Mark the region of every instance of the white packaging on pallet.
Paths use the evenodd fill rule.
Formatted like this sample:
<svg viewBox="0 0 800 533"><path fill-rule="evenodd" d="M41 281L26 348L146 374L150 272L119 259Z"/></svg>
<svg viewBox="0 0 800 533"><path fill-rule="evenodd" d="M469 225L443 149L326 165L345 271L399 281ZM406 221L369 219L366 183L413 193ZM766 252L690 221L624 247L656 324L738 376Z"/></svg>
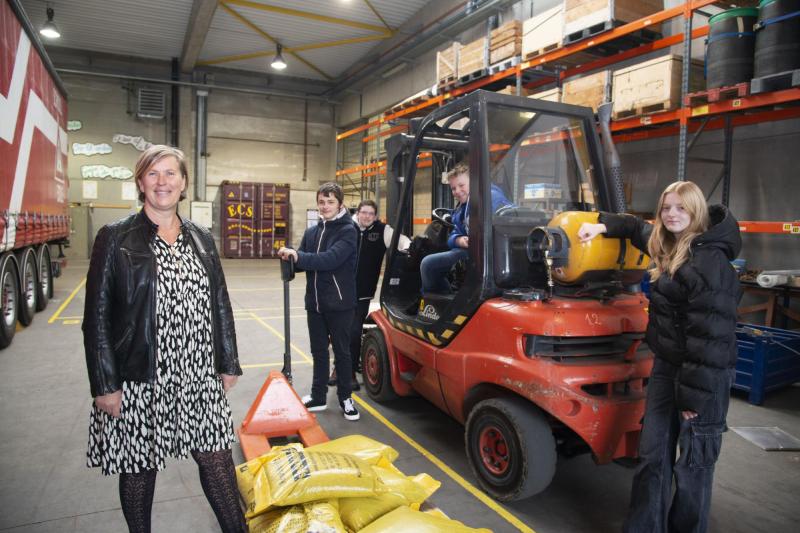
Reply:
<svg viewBox="0 0 800 533"><path fill-rule="evenodd" d="M562 41L564 18L563 4L560 4L524 21L523 20L522 56L527 59L529 55L540 55L560 46Z"/></svg>

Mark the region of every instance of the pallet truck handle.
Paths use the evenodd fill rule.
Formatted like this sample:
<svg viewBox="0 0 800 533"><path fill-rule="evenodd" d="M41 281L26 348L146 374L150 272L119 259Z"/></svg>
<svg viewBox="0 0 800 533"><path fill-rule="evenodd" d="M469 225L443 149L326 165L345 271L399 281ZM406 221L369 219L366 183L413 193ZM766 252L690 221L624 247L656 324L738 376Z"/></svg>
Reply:
<svg viewBox="0 0 800 533"><path fill-rule="evenodd" d="M292 383L291 362L290 320L290 294L289 283L295 278L295 263L290 257L289 260L280 260L281 272L281 278L283 282L284 318L284 339L285 343L284 350L284 364L281 372L290 384Z"/></svg>

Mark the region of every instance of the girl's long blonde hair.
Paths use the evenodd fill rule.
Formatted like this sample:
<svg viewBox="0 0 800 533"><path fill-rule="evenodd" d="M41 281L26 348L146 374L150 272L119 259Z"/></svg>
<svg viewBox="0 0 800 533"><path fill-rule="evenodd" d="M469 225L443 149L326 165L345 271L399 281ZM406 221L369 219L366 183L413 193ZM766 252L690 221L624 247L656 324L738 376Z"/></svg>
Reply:
<svg viewBox="0 0 800 533"><path fill-rule="evenodd" d="M649 271L652 281L656 280L660 275L666 273L671 277L689 259L691 243L693 239L707 230L709 225L709 216L707 203L701 190L696 184L690 181L679 181L671 184L665 188L660 197L655 215L654 227L648 242L648 251L653 263ZM688 226L678 238L664 226L661 216L661 212L667 195L674 192L679 196L685 210L690 215L690 221Z"/></svg>

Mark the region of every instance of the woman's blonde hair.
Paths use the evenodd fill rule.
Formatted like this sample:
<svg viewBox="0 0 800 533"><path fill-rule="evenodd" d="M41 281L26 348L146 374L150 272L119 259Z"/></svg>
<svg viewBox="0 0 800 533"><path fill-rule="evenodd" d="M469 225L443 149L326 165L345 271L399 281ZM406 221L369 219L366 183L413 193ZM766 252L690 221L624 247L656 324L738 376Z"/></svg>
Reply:
<svg viewBox="0 0 800 533"><path fill-rule="evenodd" d="M135 165L134 178L139 194L139 201L144 202L145 196L140 187L139 183L149 169L160 160L166 157L175 157L179 165L180 171L186 183L186 186L180 196L180 200L186 199L189 180L187 167L184 152L176 148L165 145L152 145L143 152L139 157Z"/></svg>
<svg viewBox="0 0 800 533"><path fill-rule="evenodd" d="M701 190L695 183L688 181L680 181L671 184L665 188L660 197L655 215L654 227L648 242L648 252L654 262L649 271L651 280L655 281L660 275L666 273L671 277L689 258L691 244L694 238L708 230L709 222L708 206ZM669 193L676 193L680 198L684 209L690 216L689 226L677 237L665 227L661 217L661 213L666 197Z"/></svg>

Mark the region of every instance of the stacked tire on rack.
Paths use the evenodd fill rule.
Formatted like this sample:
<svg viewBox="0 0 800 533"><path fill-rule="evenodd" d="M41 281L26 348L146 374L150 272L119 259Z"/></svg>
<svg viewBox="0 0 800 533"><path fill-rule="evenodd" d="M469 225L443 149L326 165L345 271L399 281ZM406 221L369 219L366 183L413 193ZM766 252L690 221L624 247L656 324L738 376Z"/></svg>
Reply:
<svg viewBox="0 0 800 533"><path fill-rule="evenodd" d="M12 342L18 321L23 326L30 325L37 311L45 309L53 294L53 272L49 247L46 243L35 247L31 246L14 253L7 253L0 256L0 350L6 347Z"/></svg>

